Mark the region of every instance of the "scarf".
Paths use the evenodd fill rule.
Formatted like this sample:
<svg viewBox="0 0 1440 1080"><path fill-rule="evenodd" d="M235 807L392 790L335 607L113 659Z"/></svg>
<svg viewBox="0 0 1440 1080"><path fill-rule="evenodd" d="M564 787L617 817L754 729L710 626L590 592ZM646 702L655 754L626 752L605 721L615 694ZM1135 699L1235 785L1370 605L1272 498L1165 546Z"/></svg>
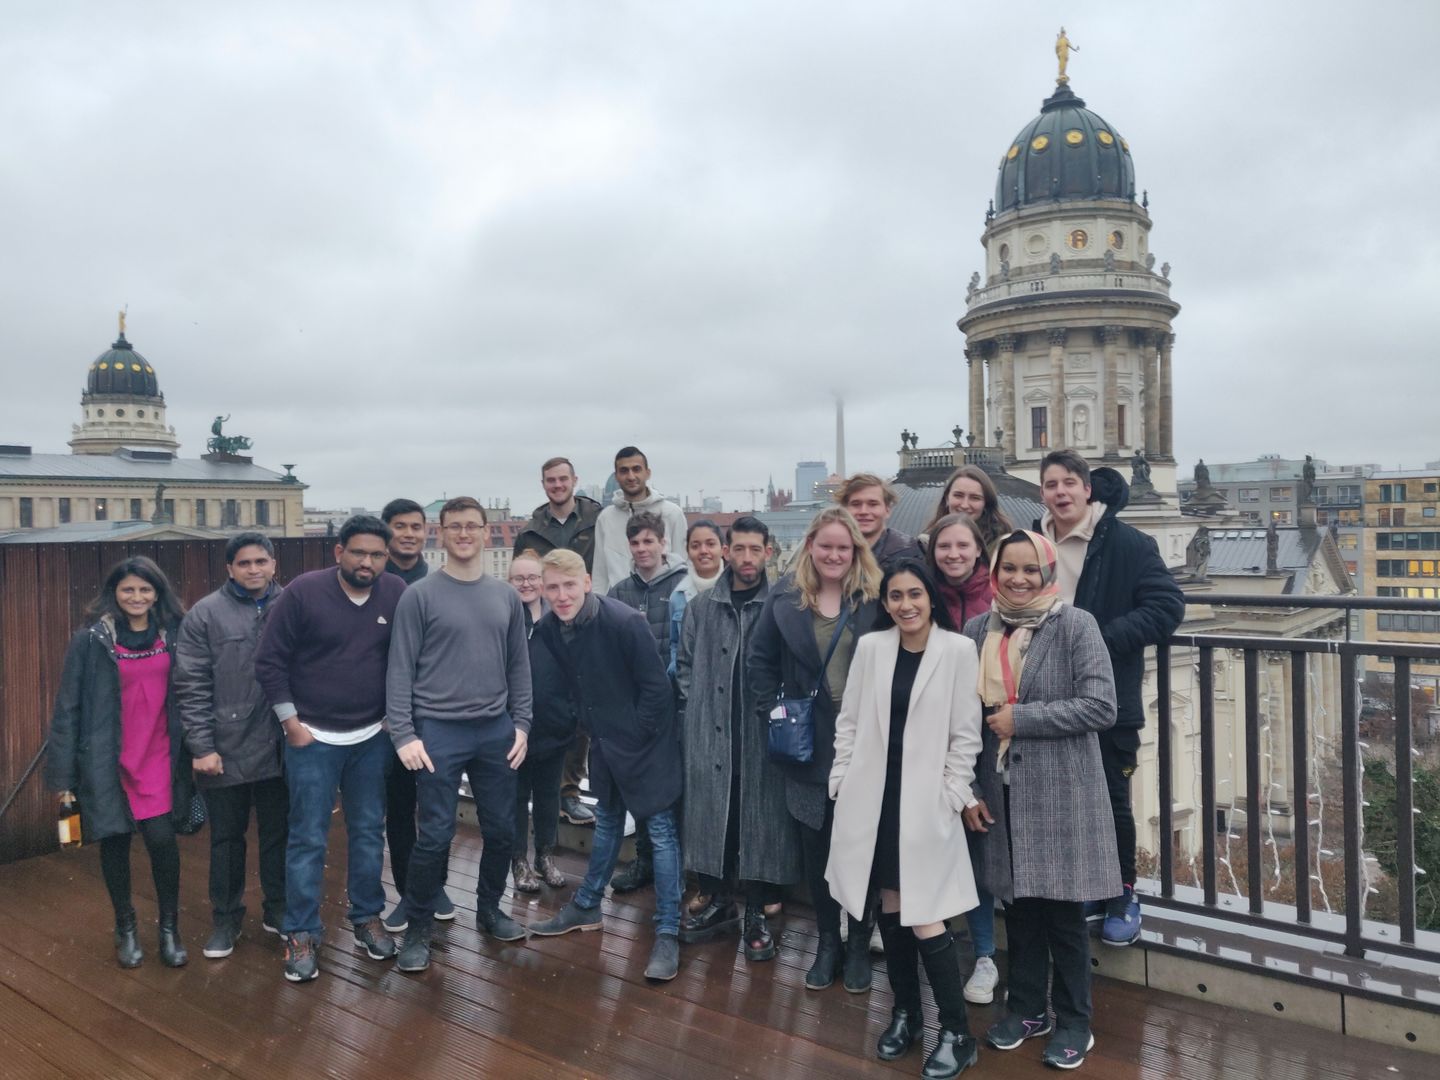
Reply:
<svg viewBox="0 0 1440 1080"><path fill-rule="evenodd" d="M1064 602L1060 595L1057 577L1057 553L1054 545L1043 535L1026 530L1019 530L1033 545L1039 557L1042 582L1040 590L1023 604L1017 604L1007 598L998 586L994 588L994 598L980 655L979 691L983 703L989 710L1018 702L1018 689L1026 653L1035 630ZM1003 771L1010 740L1002 739L997 755L997 770ZM992 580L998 577L1001 548L998 544L990 564Z"/></svg>

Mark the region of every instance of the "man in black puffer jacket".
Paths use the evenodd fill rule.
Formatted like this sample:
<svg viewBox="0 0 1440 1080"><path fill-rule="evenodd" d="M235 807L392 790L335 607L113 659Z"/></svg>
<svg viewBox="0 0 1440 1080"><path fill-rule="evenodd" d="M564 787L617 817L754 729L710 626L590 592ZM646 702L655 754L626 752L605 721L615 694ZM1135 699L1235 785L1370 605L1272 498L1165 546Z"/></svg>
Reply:
<svg viewBox="0 0 1440 1080"><path fill-rule="evenodd" d="M1141 920L1139 902L1134 898L1136 835L1129 783L1135 770L1145 716L1141 695L1146 647L1167 641L1184 618L1184 600L1153 539L1118 518L1129 499L1129 487L1115 469L1099 468L1092 474L1083 456L1072 450L1056 450L1041 461L1042 498L1047 509L1036 527L1057 545L1057 574L1063 598L1096 617L1111 656L1118 704L1117 724L1100 735L1103 762L1115 821L1123 894L1090 911L1091 917L1103 916L1102 939L1106 944L1129 945L1139 936Z"/></svg>

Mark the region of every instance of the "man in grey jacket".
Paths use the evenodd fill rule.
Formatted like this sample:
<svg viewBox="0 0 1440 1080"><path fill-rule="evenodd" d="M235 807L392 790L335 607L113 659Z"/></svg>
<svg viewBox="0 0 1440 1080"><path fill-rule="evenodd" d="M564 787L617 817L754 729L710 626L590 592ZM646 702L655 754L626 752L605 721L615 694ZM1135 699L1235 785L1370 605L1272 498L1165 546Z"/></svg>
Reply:
<svg viewBox="0 0 1440 1080"><path fill-rule="evenodd" d="M635 446L626 446L616 453L615 477L619 487L611 504L601 511L596 523L592 579L592 590L605 596L613 586L631 573L632 560L625 526L632 515L646 511L656 514L664 524L668 549L673 552L683 552L687 525L684 514L679 506L649 488L651 472L646 455Z"/></svg>
<svg viewBox="0 0 1440 1080"><path fill-rule="evenodd" d="M257 820L264 929L278 935L285 908L285 863L289 795L283 775L282 733L255 678L254 660L271 601L283 590L274 580L276 567L272 542L260 532L233 535L226 547L227 582L195 604L181 625L175 656L175 688L195 773L206 804L210 827L209 889L214 928L202 951L211 960L230 955L241 932L245 909L246 838L252 806Z"/></svg>

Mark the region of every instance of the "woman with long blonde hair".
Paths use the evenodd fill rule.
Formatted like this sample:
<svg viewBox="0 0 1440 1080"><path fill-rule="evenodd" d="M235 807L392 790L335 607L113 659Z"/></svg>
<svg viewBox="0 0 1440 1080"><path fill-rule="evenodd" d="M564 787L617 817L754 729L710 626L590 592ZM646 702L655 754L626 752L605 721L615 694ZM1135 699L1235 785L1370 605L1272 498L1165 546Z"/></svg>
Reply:
<svg viewBox="0 0 1440 1080"><path fill-rule="evenodd" d="M811 761L784 763L787 808L800 827L804 873L815 906L819 941L815 960L806 977L806 988L821 990L831 985L843 968L845 988L856 994L870 989L869 922L850 917L848 947L842 952L839 908L825 879L834 809L826 788L834 758L835 724L857 638L869 629L875 618L881 573L851 514L841 506L823 509L810 524L792 571L772 588L757 623L746 654L759 722L767 724L778 697L803 698L819 687L812 701L814 747Z"/></svg>

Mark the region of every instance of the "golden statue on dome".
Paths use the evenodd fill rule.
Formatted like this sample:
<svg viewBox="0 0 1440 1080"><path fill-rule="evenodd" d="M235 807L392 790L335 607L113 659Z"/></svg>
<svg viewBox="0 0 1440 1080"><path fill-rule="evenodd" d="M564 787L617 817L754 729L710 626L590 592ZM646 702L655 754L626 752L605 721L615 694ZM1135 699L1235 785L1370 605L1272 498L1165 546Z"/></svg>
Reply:
<svg viewBox="0 0 1440 1080"><path fill-rule="evenodd" d="M1063 26L1062 26L1056 39L1055 50L1058 62L1058 68L1057 85L1063 85L1068 84L1068 76L1066 72L1070 51L1080 51L1070 41Z"/></svg>
<svg viewBox="0 0 1440 1080"><path fill-rule="evenodd" d="M128 305L118 312L119 334L123 339L125 332L125 327Z"/></svg>

